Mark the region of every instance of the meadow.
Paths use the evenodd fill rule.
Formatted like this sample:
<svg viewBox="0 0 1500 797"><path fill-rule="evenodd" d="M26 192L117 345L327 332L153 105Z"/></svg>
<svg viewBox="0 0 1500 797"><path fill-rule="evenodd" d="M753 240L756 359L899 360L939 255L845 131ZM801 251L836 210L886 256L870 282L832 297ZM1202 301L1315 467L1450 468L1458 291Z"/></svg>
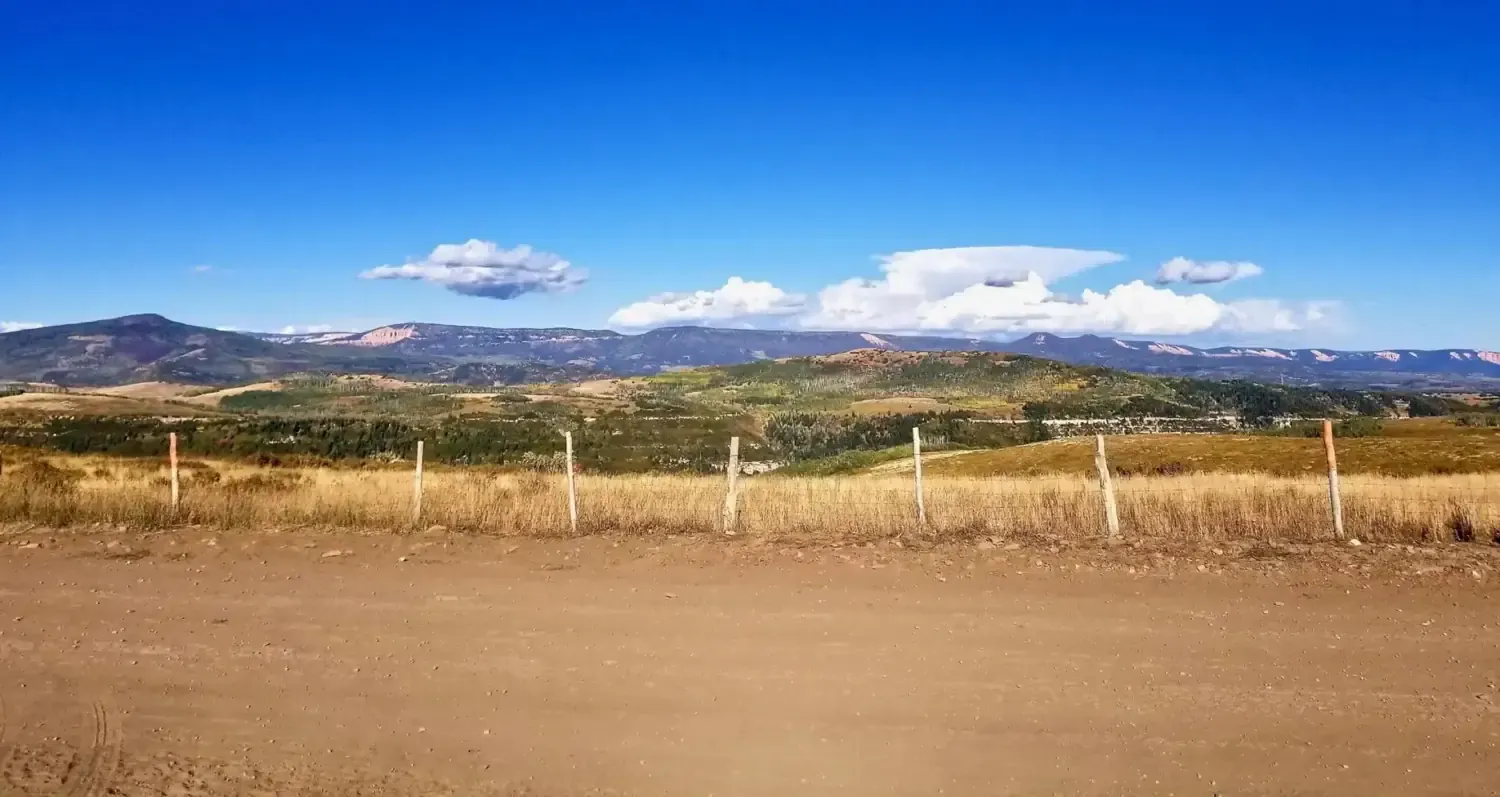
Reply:
<svg viewBox="0 0 1500 797"><path fill-rule="evenodd" d="M0 485L0 521L60 528L104 524L145 531L186 525L245 532L312 529L398 534L440 527L453 533L551 538L572 535L564 475L475 467L434 467L425 474L422 516L413 518L414 472L400 463L350 468L264 468L240 462L191 460L183 464L181 503L175 514L170 504L168 472L159 461L10 451ZM925 486L926 524L917 522L913 479L908 475L742 477L736 536L778 543L844 545L896 539L918 543L959 542L1084 545L1103 539L1105 523L1098 482L1081 474L975 478L938 474L946 460L935 460ZM1326 482L1322 476L1278 476L1262 473L1129 474L1115 479L1124 538L1161 544L1306 543L1332 540ZM1344 480L1343 501L1349 535L1369 543L1488 542L1500 525L1500 481L1486 474L1403 477L1352 474ZM577 478L580 534L723 535L724 476L658 475L584 475Z"/></svg>

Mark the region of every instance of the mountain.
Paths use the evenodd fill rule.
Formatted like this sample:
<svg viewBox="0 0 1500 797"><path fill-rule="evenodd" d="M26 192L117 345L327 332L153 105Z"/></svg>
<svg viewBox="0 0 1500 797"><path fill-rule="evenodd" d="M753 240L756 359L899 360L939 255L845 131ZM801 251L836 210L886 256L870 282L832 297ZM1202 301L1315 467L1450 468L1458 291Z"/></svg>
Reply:
<svg viewBox="0 0 1500 797"><path fill-rule="evenodd" d="M1005 345L1004 350L1079 364L1092 364L1146 373L1209 378L1237 378L1358 387L1390 386L1423 389L1480 387L1492 389L1500 385L1500 353L1471 349L1351 351L1328 349L1292 349L1261 347L1199 348L1185 345L1085 335L1069 338L1039 332Z"/></svg>
<svg viewBox="0 0 1500 797"><path fill-rule="evenodd" d="M632 336L611 331L564 328L536 329L505 329L404 322L361 333L327 333L319 335L259 335L263 340L287 344L311 343L327 347L377 350L391 355L477 359L501 357L591 367L617 374L647 374L675 368L736 364L758 360L831 354L863 348L899 350L998 350L1001 346L993 341L917 336L883 336L854 332L799 332L695 327L667 327Z"/></svg>
<svg viewBox="0 0 1500 797"><path fill-rule="evenodd" d="M0 334L0 381L46 382L68 386L98 386L153 381L208 385L240 384L299 372L370 373L440 381L461 381L465 377L480 380L518 382L581 377L594 373L590 369L562 367L526 360L514 362L496 361L478 370L450 358L341 346L326 346L297 342L275 342L255 336L187 325L156 315L138 315Z"/></svg>
<svg viewBox="0 0 1500 797"><path fill-rule="evenodd" d="M435 381L489 384L579 378L594 374L644 375L690 367L717 366L872 349L892 351L1000 351L1151 374L1219 379L1232 378L1339 387L1396 387L1414 390L1500 389L1500 353L1472 349L1359 351L1249 347L1199 348L1178 344L1095 336L1065 337L1040 333L1007 343L980 339L823 332L670 327L631 336L612 331L566 328L510 329L418 323L397 324L366 331L291 335L234 333L184 325L154 314L0 334L0 380L43 381L74 385L96 385L155 380L205 384L234 384L296 372L375 373Z"/></svg>
<svg viewBox="0 0 1500 797"><path fill-rule="evenodd" d="M637 335L582 329L506 329L409 323L388 326L362 333L334 333L317 336L263 336L269 340L382 350L404 355L489 358L499 356L591 367L616 374L648 374L674 368L725 365L769 359L826 355L864 348L915 351L1002 351L1154 374L1211 378L1235 378L1347 387L1387 386L1414 389L1494 389L1500 386L1500 353L1472 349L1356 351L1254 347L1199 348L1180 344L1087 335L1069 338L1041 332L1009 343L981 339L887 335L853 332L774 331L686 327L661 328Z"/></svg>
<svg viewBox="0 0 1500 797"><path fill-rule="evenodd" d="M26 330L0 335L0 379L22 380L70 384L100 385L142 381L173 381L196 383L247 381L273 372L275 363L310 356L300 351L284 349L245 335L183 325L156 315L137 315L107 320Z"/></svg>

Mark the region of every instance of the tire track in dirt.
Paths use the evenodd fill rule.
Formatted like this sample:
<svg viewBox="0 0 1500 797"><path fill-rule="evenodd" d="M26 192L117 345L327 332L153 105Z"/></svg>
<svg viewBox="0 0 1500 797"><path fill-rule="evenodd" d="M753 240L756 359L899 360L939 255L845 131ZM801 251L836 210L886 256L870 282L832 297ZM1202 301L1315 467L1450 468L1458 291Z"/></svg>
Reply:
<svg viewBox="0 0 1500 797"><path fill-rule="evenodd" d="M71 774L57 797L101 797L106 794L116 774L120 762L123 737L117 719L104 701L93 701L89 707L86 723L90 734L78 756L83 759L83 766Z"/></svg>
<svg viewBox="0 0 1500 797"><path fill-rule="evenodd" d="M0 694L0 795L9 795L6 775L10 769L17 749L16 738L17 733L14 704L6 700L3 694Z"/></svg>
<svg viewBox="0 0 1500 797"><path fill-rule="evenodd" d="M51 736L57 730L47 730L50 721L69 713L68 708L78 704L73 700L44 699L45 705L33 703L19 710L17 702L0 696L0 797L35 792L37 775L57 777L55 797L105 797L115 782L122 758L124 737L117 713L107 700L92 701L79 713L82 723L72 726L61 737ZM37 737L35 747L24 741L30 728ZM64 737L73 737L76 747L65 741Z"/></svg>

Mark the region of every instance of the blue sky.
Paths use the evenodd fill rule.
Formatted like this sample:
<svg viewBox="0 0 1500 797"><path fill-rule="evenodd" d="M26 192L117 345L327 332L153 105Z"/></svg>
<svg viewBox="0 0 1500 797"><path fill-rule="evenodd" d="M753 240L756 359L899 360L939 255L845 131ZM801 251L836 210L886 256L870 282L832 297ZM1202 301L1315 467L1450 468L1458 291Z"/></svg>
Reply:
<svg viewBox="0 0 1500 797"><path fill-rule="evenodd" d="M512 326L631 327L691 323L1017 336L1033 330L1352 347L1500 347L1500 188L1500 6L1487 3L1347 2L1176 3L748 2L605 3L154 2L0 1L0 322L55 323L149 311L208 326L365 328L405 320Z"/></svg>

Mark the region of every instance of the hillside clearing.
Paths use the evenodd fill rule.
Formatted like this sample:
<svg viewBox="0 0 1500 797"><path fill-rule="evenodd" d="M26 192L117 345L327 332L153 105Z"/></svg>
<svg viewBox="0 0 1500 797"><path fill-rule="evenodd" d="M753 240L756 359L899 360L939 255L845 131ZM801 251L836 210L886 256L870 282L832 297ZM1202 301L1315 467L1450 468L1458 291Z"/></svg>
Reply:
<svg viewBox="0 0 1500 797"><path fill-rule="evenodd" d="M216 406L225 398L240 395L251 392L278 392L286 388L281 381L269 381L222 389L189 397L183 400L191 403L210 406Z"/></svg>
<svg viewBox="0 0 1500 797"><path fill-rule="evenodd" d="M204 387L177 383L154 381L135 383L113 387L95 388L89 392L101 395L140 398L171 399L205 392Z"/></svg>

